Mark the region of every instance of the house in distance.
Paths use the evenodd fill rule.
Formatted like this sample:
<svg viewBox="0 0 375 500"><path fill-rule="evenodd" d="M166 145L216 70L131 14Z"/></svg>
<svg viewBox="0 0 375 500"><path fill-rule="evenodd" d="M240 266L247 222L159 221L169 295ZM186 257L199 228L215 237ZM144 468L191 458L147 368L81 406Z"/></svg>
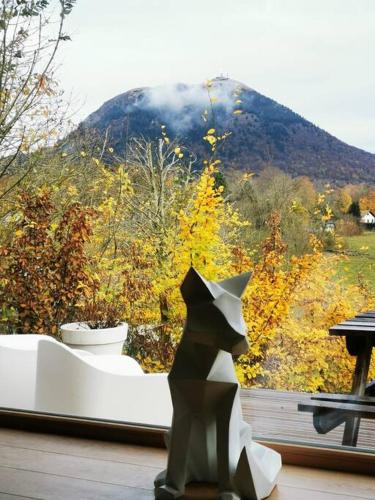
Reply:
<svg viewBox="0 0 375 500"><path fill-rule="evenodd" d="M361 224L363 224L367 226L365 227L371 228L375 227L375 213L369 210L368 210L361 212L361 216L360 220Z"/></svg>

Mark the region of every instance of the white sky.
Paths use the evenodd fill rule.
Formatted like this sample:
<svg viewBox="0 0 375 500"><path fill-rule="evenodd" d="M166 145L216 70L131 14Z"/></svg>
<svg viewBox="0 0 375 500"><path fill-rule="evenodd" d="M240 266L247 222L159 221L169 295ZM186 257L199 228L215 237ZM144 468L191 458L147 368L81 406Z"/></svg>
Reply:
<svg viewBox="0 0 375 500"><path fill-rule="evenodd" d="M135 87L180 82L197 83L224 73L287 106L322 128L348 143L375 153L375 0L77 0L77 5L69 18L66 31L71 34L73 41L65 44L60 54L61 68L59 77L64 89L83 102L75 119L82 119L108 99Z"/></svg>

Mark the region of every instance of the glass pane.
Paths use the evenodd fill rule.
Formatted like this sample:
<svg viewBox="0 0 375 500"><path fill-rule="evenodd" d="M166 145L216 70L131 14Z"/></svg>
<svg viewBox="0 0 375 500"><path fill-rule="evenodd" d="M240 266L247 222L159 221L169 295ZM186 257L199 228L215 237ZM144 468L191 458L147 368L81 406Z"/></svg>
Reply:
<svg viewBox="0 0 375 500"><path fill-rule="evenodd" d="M62 14L43 1L32 7L10 0L0 19L0 407L168 427L173 417L168 377L181 341L188 345L176 373L184 380L217 383L239 384L244 418L256 437L375 451L375 361L371 357L375 341L375 214L373 114L373 61L375 4L339 6L308 2L281 7L281 2L183 2L174 10L168 1L113 2L110 10L92 0L89 17L81 2L62 2ZM62 88L69 92L73 83L87 100L79 109L69 106ZM179 289L192 268L198 280ZM57 55L64 55L62 68L57 70Z"/></svg>

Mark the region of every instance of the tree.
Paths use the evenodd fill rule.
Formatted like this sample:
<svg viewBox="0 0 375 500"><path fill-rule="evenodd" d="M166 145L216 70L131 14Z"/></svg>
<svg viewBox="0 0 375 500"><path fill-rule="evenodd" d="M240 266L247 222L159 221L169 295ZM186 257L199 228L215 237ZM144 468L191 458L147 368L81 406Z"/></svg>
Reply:
<svg viewBox="0 0 375 500"><path fill-rule="evenodd" d="M362 196L359 201L359 205L361 210L369 210L375 212L375 189L371 188L370 188L365 195Z"/></svg>
<svg viewBox="0 0 375 500"><path fill-rule="evenodd" d="M244 231L243 240L249 248L257 246L259 249L262 241L269 233L267 224L275 210L281 215L281 233L288 247L288 253L299 255L311 250L309 237L311 232L312 220L317 218L313 215L317 201L317 197L313 184L306 178L294 179L277 169L269 167L263 171L257 176L246 173L240 179L236 178L230 187L232 191L231 198L244 219L251 221L254 231Z"/></svg>
<svg viewBox="0 0 375 500"><path fill-rule="evenodd" d="M269 350L274 344L277 333L280 327L289 315L291 303L308 276L316 266L319 259L319 244L314 237L311 246L315 249L312 253L297 257L292 257L287 265L286 258L287 247L281 236L281 222L280 215L273 211L268 222L270 234L263 242L260 259L255 265L251 263L248 255L240 248L235 248L233 268L236 273L252 270L252 278L243 297L244 318L248 327L249 351L238 359L237 374L242 385L251 385L255 382L261 383L265 374L265 362Z"/></svg>
<svg viewBox="0 0 375 500"><path fill-rule="evenodd" d="M48 0L3 0L0 10L0 181L4 180L0 200L25 178L29 171L28 166L20 173L14 167L17 159L22 159L22 153L27 153L33 148L53 135L53 130L61 119L61 113L57 113L55 108L59 106L57 87L53 77L53 63L61 42L71 39L63 31L65 20L72 10L75 0L59 0L59 10L57 18L49 4L55 3Z"/></svg>
<svg viewBox="0 0 375 500"><path fill-rule="evenodd" d="M191 183L189 191L190 195L186 200L185 206L176 211L176 217L177 227L169 225L164 241L166 260L153 262L154 292L159 298L160 313L157 331L147 337L139 337L135 340L141 353L140 360L147 370L159 370L164 371L170 367L177 341L181 335L185 309L179 290L179 286L188 269L192 265L207 278L214 279L225 278L230 272L230 265L232 258L232 245L235 240L237 228L246 223L241 221L235 211L224 202L222 186L216 186L217 163L213 162L204 169L200 177ZM145 305L145 309L150 309L150 299ZM144 245L149 244L149 239Z"/></svg>
<svg viewBox="0 0 375 500"><path fill-rule="evenodd" d="M348 214L349 214L357 218L360 218L361 214L360 205L358 201L352 201L352 202L348 210Z"/></svg>
<svg viewBox="0 0 375 500"><path fill-rule="evenodd" d="M295 188L297 196L303 201L306 208L311 208L315 205L317 193L314 185L310 178L306 176L302 176L295 180Z"/></svg>
<svg viewBox="0 0 375 500"><path fill-rule="evenodd" d="M333 206L335 212L340 216L347 213L350 208L352 204L352 199L348 191L344 188L343 188L335 192Z"/></svg>
<svg viewBox="0 0 375 500"><path fill-rule="evenodd" d="M172 218L177 205L184 205L182 197L188 192L188 187L192 179L192 168L194 161L189 155L184 155L184 148L175 142L171 142L166 135L165 128L162 128L162 137L156 141L149 141L143 138L135 138L128 144L128 154L124 161L135 189L133 198L129 200L130 207L134 220L138 220L142 233L153 237L157 236L163 240ZM160 252L165 243L161 242Z"/></svg>

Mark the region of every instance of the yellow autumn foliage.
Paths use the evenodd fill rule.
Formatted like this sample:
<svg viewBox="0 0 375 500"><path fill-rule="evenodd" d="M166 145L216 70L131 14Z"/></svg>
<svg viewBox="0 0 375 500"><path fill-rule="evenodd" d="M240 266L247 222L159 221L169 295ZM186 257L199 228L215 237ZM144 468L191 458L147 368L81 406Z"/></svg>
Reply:
<svg viewBox="0 0 375 500"><path fill-rule="evenodd" d="M146 371L168 371L181 333L186 310L179 291L179 286L191 264L209 280L216 280L247 271L252 271L252 277L243 299L244 316L248 329L249 351L235 361L237 373L242 386L257 386L285 390L312 391L349 391L354 359L347 354L343 339L328 336L329 327L361 311L375 308L374 295L362 281L350 286L337 276L338 262L341 257L324 254L319 238L321 233L312 234L308 252L297 256L291 256L282 238L280 213L274 212L268 219L267 234L258 250L244 245L243 234L255 230L224 197L224 188L218 181L219 160L206 161L204 170L198 175L179 177L180 166L172 176L168 165L160 169L160 177L147 175L152 171L146 170L142 179L138 170L131 172L127 164L107 167L101 160L80 155L85 167L84 181L67 165L65 173L51 173L50 188L56 210L50 228L52 235L58 226L60 216L70 204L77 203L95 209L96 216L92 222L92 234L85 244L87 259L85 271L95 283L93 300L115 304L120 316L130 324L128 352L140 361ZM332 217L325 193L319 194L313 218L322 225ZM182 146L167 143L164 136L158 147L163 160L169 147L172 162L181 161ZM1 233L1 239L23 238L23 229L15 227L18 214L10 212L9 220L16 230ZM307 212L300 200L292 203L290 209L296 217L307 217ZM11 322L14 311L5 311L4 322ZM206 137L216 137L215 129L209 129ZM83 307L87 296L83 296L77 307ZM251 182L252 173L247 173L247 180ZM375 377L375 369L372 365L371 376ZM140 193L140 183L145 191Z"/></svg>
<svg viewBox="0 0 375 500"><path fill-rule="evenodd" d="M278 331L273 344L268 351L265 364L267 387L294 390L337 392L350 391L355 358L347 353L344 338L328 335L328 328L360 312L374 308L374 297L363 283L356 285L349 285L336 276L339 257L320 256L318 264L302 285L291 304L290 313ZM373 363L370 373L370 379L375 377L375 364Z"/></svg>

